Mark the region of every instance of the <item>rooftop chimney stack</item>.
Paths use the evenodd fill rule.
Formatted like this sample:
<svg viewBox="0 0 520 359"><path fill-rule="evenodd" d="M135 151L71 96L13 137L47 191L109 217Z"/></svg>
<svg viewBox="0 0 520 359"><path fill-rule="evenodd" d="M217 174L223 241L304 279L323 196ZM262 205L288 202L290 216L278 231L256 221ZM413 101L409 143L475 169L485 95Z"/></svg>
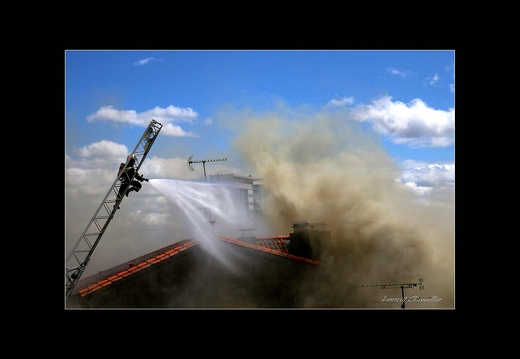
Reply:
<svg viewBox="0 0 520 359"><path fill-rule="evenodd" d="M292 222L293 234L291 232L288 247L289 253L299 256L314 260L320 260L321 255L323 248L331 238L330 231L325 230L326 226L325 223L310 223L306 221Z"/></svg>

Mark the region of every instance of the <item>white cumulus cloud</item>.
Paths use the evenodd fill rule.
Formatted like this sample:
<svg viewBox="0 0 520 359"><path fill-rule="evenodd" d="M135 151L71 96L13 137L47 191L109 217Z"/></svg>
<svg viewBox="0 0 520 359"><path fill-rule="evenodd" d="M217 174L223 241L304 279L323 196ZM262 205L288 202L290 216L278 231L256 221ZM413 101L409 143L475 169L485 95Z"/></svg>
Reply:
<svg viewBox="0 0 520 359"><path fill-rule="evenodd" d="M380 134L387 136L393 143L400 144L407 144L414 148L425 147L445 147L454 144L455 120L455 110L452 108L447 111L434 109L428 106L420 99L415 99L408 104L398 101L392 101L392 97L386 96L375 100L369 105L363 105L355 109L352 116L359 121L369 121L372 125L373 129Z"/></svg>

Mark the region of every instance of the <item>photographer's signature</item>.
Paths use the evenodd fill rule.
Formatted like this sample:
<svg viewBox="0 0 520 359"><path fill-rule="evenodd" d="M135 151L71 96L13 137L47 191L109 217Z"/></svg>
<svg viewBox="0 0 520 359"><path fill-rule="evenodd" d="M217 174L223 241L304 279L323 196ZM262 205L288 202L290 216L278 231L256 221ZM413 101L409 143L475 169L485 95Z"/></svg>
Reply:
<svg viewBox="0 0 520 359"><path fill-rule="evenodd" d="M380 301L383 302L390 302L394 303L399 302L438 302L442 301L442 298L436 297L438 296L426 297L421 297L417 296L405 297L404 298L400 297L390 297L390 298L385 295L385 297Z"/></svg>

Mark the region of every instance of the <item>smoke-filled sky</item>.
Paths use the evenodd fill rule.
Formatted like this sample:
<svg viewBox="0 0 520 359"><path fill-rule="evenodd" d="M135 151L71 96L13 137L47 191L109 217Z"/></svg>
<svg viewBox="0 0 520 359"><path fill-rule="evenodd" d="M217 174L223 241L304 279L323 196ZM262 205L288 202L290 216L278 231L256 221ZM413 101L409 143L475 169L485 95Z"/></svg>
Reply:
<svg viewBox="0 0 520 359"><path fill-rule="evenodd" d="M302 291L306 293L308 307L394 308L400 304L381 302L384 298L401 298L401 289L375 287L354 288L358 285L416 282L423 277L425 289L405 289L405 296L433 297L431 301L423 303L409 302L406 308L454 308L454 184L455 180L454 147L454 51L65 51L66 132L65 143L65 257L79 239L113 182L119 165L134 148L152 118L164 125L141 168L145 177L153 179L200 180L204 177L201 164L194 164L192 173L186 165L189 155L195 160L224 158L228 161L206 163L207 174L230 173L259 177L270 194L264 210L266 223L256 235L290 234L293 221L325 222L332 238L326 257L328 263ZM192 236L185 214L152 184L144 182L142 190L125 199L91 258L83 277ZM216 223L216 230L239 236L240 231Z"/></svg>

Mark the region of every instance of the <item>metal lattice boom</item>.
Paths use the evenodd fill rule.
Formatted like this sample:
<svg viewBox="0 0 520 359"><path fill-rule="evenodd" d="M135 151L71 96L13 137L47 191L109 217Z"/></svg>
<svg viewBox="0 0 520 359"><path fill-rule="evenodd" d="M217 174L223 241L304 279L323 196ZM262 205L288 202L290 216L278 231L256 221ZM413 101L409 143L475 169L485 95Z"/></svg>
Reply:
<svg viewBox="0 0 520 359"><path fill-rule="evenodd" d="M119 200L117 196L119 192L120 184L118 175L111 186L80 238L66 259L65 286L66 295L65 300L69 297L86 268L95 249L115 214L124 197L124 193ZM138 173L140 168L157 137L163 125L152 119L130 156L135 158L136 173ZM128 164L128 158L122 170L125 171ZM131 182L134 178L127 179Z"/></svg>

